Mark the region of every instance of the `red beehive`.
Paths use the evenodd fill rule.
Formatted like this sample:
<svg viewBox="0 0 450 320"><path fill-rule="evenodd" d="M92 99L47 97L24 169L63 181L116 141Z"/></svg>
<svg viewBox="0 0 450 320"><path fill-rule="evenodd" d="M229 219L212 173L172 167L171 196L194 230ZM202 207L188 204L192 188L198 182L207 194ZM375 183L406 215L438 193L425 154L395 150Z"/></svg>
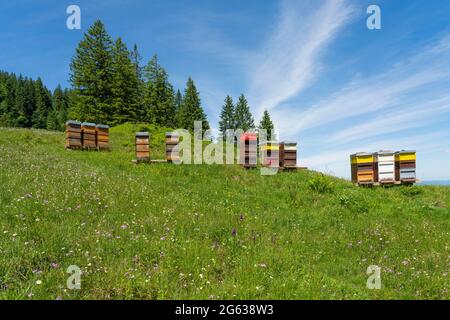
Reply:
<svg viewBox="0 0 450 320"><path fill-rule="evenodd" d="M247 132L242 134L240 138L239 153L240 151L239 158L239 163L246 168L256 167L257 163L257 134L252 132Z"/></svg>

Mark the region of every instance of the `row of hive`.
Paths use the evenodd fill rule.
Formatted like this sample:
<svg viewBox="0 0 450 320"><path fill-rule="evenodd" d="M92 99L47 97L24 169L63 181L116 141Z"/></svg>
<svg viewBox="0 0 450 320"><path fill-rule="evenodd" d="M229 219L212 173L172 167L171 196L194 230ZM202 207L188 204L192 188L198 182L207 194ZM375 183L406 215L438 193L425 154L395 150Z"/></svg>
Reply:
<svg viewBox="0 0 450 320"><path fill-rule="evenodd" d="M297 167L297 142L284 142L268 141L260 145L261 165L267 167L279 167L287 169L292 169ZM256 167L257 163L257 137L256 133L245 133L240 137L239 156L239 163L246 168ZM137 132L135 136L136 156L137 162L150 162L150 137L148 132ZM167 162L180 161L180 155L178 147L180 140L180 136L174 132L167 132L165 136L165 154Z"/></svg>
<svg viewBox="0 0 450 320"><path fill-rule="evenodd" d="M297 168L297 143L288 141L283 142L273 141L266 141L266 142L259 144L260 152L260 161L262 166L267 167L278 168L293 169ZM245 133L240 137L239 156L239 163L245 168L249 168L256 167L258 154L257 145L257 133Z"/></svg>
<svg viewBox="0 0 450 320"><path fill-rule="evenodd" d="M397 184L401 183L406 184L412 184L416 182L416 151L402 151L397 152L391 151L381 151L374 153L368 153L362 152L350 155L352 182L361 185L388 184Z"/></svg>
<svg viewBox="0 0 450 320"><path fill-rule="evenodd" d="M139 162L150 162L150 136L148 132L138 132L135 134L135 138L136 160ZM178 161L180 158L179 152L177 146L180 141L179 135L173 132L167 132L165 136L165 153L167 162L171 162Z"/></svg>
<svg viewBox="0 0 450 320"><path fill-rule="evenodd" d="M70 120L66 122L66 140L65 147L69 149L76 149L109 150L109 126L105 125L92 123L88 122L81 122Z"/></svg>

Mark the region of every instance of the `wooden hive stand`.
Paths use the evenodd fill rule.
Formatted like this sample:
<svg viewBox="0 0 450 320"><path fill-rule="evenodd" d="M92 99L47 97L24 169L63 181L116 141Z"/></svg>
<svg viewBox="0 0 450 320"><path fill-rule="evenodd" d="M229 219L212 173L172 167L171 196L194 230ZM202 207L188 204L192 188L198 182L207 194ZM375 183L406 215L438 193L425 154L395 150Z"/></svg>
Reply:
<svg viewBox="0 0 450 320"><path fill-rule="evenodd" d="M416 173L416 151L407 151L403 150L395 153L395 172L396 180L404 184L413 184L417 182Z"/></svg>
<svg viewBox="0 0 450 320"><path fill-rule="evenodd" d="M290 170L291 169L297 169L297 142L285 141L280 143L279 149L280 155L280 166L281 168Z"/></svg>
<svg viewBox="0 0 450 320"><path fill-rule="evenodd" d="M178 145L180 141L180 135L174 132L166 132L165 139L165 145L166 161L171 163L172 162L179 162L180 160L179 146Z"/></svg>
<svg viewBox="0 0 450 320"><path fill-rule="evenodd" d="M81 125L82 135L82 141L83 149L86 150L97 150L96 128L96 127L95 123L85 122L84 121Z"/></svg>
<svg viewBox="0 0 450 320"><path fill-rule="evenodd" d="M280 151L279 143L276 141L266 141L260 145L260 151L261 165L264 167L278 168L280 164L280 154L279 149Z"/></svg>
<svg viewBox="0 0 450 320"><path fill-rule="evenodd" d="M143 163L141 162L149 163L150 161L150 136L148 132L136 132L135 137L136 160L137 163Z"/></svg>
<svg viewBox="0 0 450 320"><path fill-rule="evenodd" d="M65 147L68 149L81 149L82 147L82 139L81 122L76 121L72 120L70 120L66 122L66 138Z"/></svg>
<svg viewBox="0 0 450 320"><path fill-rule="evenodd" d="M253 132L247 132L242 134L239 140L239 164L247 169L257 167L257 134Z"/></svg>
<svg viewBox="0 0 450 320"><path fill-rule="evenodd" d="M109 143L109 126L101 124L97 124L96 126L96 130L97 146L98 150L105 150L109 151L110 150Z"/></svg>

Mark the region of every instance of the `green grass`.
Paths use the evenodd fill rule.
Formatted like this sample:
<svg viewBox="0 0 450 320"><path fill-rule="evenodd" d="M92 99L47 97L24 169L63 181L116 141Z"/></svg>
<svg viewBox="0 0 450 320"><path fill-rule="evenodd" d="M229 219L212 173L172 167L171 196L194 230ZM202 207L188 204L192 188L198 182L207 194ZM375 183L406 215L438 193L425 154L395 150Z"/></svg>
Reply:
<svg viewBox="0 0 450 320"><path fill-rule="evenodd" d="M85 152L64 150L64 134L38 130L0 129L0 299L301 299L449 299L450 187L432 187L357 188L348 182L308 171L282 172L275 176L261 176L259 170L244 170L238 166L176 165L164 164L134 165L134 132L142 129L143 125L124 125L111 131L112 152ZM83 270L81 290L68 290L66 269L71 265L77 265ZM368 265L381 266L382 290L369 290L366 286ZM152 157L160 158L164 155L163 142L165 129L148 128L152 134Z"/></svg>

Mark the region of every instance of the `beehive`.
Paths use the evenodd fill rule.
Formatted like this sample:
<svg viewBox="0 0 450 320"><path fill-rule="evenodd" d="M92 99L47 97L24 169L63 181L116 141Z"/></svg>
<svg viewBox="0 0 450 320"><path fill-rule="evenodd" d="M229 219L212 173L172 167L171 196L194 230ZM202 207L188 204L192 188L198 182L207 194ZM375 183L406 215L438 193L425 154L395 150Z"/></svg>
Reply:
<svg viewBox="0 0 450 320"><path fill-rule="evenodd" d="M166 158L167 162L176 162L180 161L179 147L178 145L180 141L180 135L174 132L167 132L165 137L166 153Z"/></svg>
<svg viewBox="0 0 450 320"><path fill-rule="evenodd" d="M86 122L81 123L82 141L83 149L96 149L97 147L96 130L96 126L94 123Z"/></svg>
<svg viewBox="0 0 450 320"><path fill-rule="evenodd" d="M137 132L135 135L136 160L139 162L149 162L150 160L150 137L148 132Z"/></svg>
<svg viewBox="0 0 450 320"><path fill-rule="evenodd" d="M395 183L395 152L391 151L380 151L374 154L374 161L375 181L381 184L390 184Z"/></svg>
<svg viewBox="0 0 450 320"><path fill-rule="evenodd" d="M395 152L395 170L396 180L405 183L410 184L416 182L416 151L405 151Z"/></svg>
<svg viewBox="0 0 450 320"><path fill-rule="evenodd" d="M284 141L286 142L281 142L279 146L280 158L280 167L288 169L292 169L297 167L297 144L298 143L294 142Z"/></svg>
<svg viewBox="0 0 450 320"><path fill-rule="evenodd" d="M245 168L249 168L256 167L257 163L257 134L252 132L248 132L241 135L239 142L239 164Z"/></svg>
<svg viewBox="0 0 450 320"><path fill-rule="evenodd" d="M374 155L370 153L361 152L359 153L353 154L350 156L351 160L351 164L352 182L362 185L363 184L373 184L375 181L374 158Z"/></svg>
<svg viewBox="0 0 450 320"><path fill-rule="evenodd" d="M76 121L72 120L70 120L66 122L66 141L65 146L66 148L75 149L82 148L82 139L81 126L81 122Z"/></svg>
<svg viewBox="0 0 450 320"><path fill-rule="evenodd" d="M95 126L97 127L96 128L97 146L99 150L109 150L109 126L100 124L99 124Z"/></svg>
<svg viewBox="0 0 450 320"><path fill-rule="evenodd" d="M260 151L261 165L265 167L279 167L280 159L280 150L279 143L276 141L269 141L262 143L260 146Z"/></svg>

